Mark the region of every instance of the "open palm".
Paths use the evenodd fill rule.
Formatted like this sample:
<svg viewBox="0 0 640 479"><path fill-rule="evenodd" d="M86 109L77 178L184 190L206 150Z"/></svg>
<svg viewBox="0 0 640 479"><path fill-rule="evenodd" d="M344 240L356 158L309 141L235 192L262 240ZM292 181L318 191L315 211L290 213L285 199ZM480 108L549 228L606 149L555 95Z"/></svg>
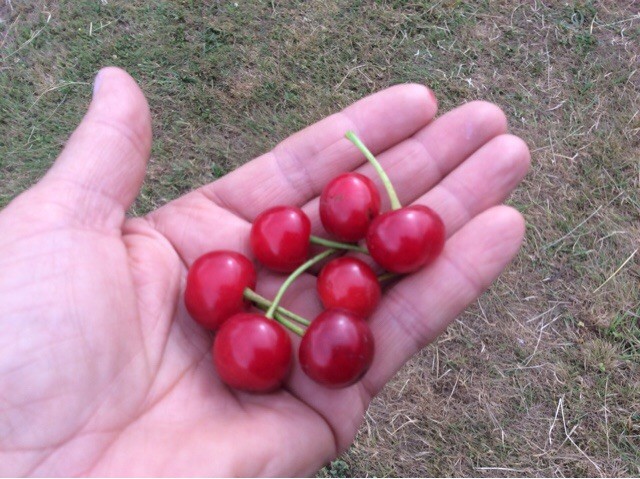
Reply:
<svg viewBox="0 0 640 479"><path fill-rule="evenodd" d="M212 184L203 187L142 218L126 218L125 212L138 193L151 145L149 110L142 94L128 74L114 68L102 70L91 108L51 170L38 184L15 199L0 215L0 474L5 475L309 475L350 445L370 400L414 353L436 338L501 272L520 247L524 228L520 214L500 204L526 173L530 155L522 140L507 134L504 115L496 106L481 102L468 103L435 120L436 100L428 89L417 85L399 85L366 98L285 140L271 151ZM210 356L211 335L189 319L181 299L187 268L201 253L216 249L232 249L248 255L249 222L263 209L279 204L299 205L311 216L314 232L322 235L317 212L318 195L325 184L340 172L355 170L378 179L353 145L342 136L353 129L379 158L397 189L402 203L426 203L443 217L449 238L443 254L431 267L403 279L388 289L370 324L377 344L374 364L361 382L344 390L329 390L312 383L296 365L285 389L270 395L250 395L230 390L218 381ZM312 319L321 310L314 291L315 278L310 274L299 279L287 293L283 305ZM271 296L284 277L259 271L258 292Z"/></svg>

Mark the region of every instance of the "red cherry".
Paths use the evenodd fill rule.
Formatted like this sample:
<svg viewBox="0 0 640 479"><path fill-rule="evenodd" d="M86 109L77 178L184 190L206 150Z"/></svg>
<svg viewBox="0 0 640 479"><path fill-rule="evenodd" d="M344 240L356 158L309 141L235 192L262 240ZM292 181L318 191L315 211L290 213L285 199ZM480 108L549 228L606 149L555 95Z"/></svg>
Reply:
<svg viewBox="0 0 640 479"><path fill-rule="evenodd" d="M371 220L379 214L381 201L379 193L372 180L365 176L357 173L346 173L338 176L328 183L322 191L319 208L321 221L325 229L342 241L351 242L356 242L364 238Z"/></svg>
<svg viewBox="0 0 640 479"><path fill-rule="evenodd" d="M311 324L303 336L299 349L299 358L302 369L313 380L328 387L337 388L348 386L358 381L366 372L370 366L373 359L374 349L374 343L373 336L366 322L360 318L346 311L333 309L322 312Z"/></svg>
<svg viewBox="0 0 640 479"><path fill-rule="evenodd" d="M438 214L428 207L420 205L413 205L379 215L371 224L366 237L367 248L375 261L388 271L396 273L406 273L413 272L430 263L440 254L444 246L445 238L445 231L444 224Z"/></svg>
<svg viewBox="0 0 640 479"><path fill-rule="evenodd" d="M323 305L327 309L344 309L362 318L368 318L376 308L381 296L381 286L373 270L365 263L358 259L344 256L333 260L326 264L319 274L317 282L317 290Z"/></svg>
<svg viewBox="0 0 640 479"><path fill-rule="evenodd" d="M243 310L249 303L244 300L243 293L246 288L254 289L256 284L256 273L252 262L241 254L231 251L213 251L198 258L192 265L188 272L184 297L186 308L193 319L206 328L215 329L231 316Z"/></svg>
<svg viewBox="0 0 640 479"><path fill-rule="evenodd" d="M279 388L285 380L290 369L292 351L291 340L282 326L274 320L269 319L262 315L250 313L240 313L231 317L220 329L215 338L212 351L214 364L219 375L223 382L232 388L252 392L268 392Z"/></svg>
<svg viewBox="0 0 640 479"><path fill-rule="evenodd" d="M311 226L310 220L302 210L296 207L284 206L278 206L266 210L257 216L252 225L250 236L250 242L253 253L260 262L272 270L279 272L292 272L306 260L309 255Z"/></svg>

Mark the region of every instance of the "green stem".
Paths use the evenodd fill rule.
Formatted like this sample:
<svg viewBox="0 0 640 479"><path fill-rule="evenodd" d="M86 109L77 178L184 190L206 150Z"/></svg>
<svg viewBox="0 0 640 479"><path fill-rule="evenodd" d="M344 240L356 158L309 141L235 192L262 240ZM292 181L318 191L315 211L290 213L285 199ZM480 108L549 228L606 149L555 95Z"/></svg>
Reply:
<svg viewBox="0 0 640 479"><path fill-rule="evenodd" d="M388 272L379 276L378 279L379 282L383 282L392 279L394 279L399 276L399 274L390 272Z"/></svg>
<svg viewBox="0 0 640 479"><path fill-rule="evenodd" d="M277 308L279 303L287 289L292 284L294 280L309 268L337 251L333 249L328 249L307 261L290 274L290 275L281 286L274 299L270 307L266 313L266 317L272 318Z"/></svg>
<svg viewBox="0 0 640 479"><path fill-rule="evenodd" d="M355 134L354 132L348 131L345 135L364 155L373 166L383 183L388 194L392 209L396 210L402 207L394 188L389 178L383 168L370 151Z"/></svg>
<svg viewBox="0 0 640 479"><path fill-rule="evenodd" d="M311 235L310 240L311 243L335 249L341 249L354 251L359 252L365 254L369 254L368 250L361 246L354 244L339 242L323 238L317 236Z"/></svg>
<svg viewBox="0 0 640 479"><path fill-rule="evenodd" d="M280 312L276 312L273 319L274 319L288 329L296 334L301 337L303 336L305 331L299 326L285 318Z"/></svg>
<svg viewBox="0 0 640 479"><path fill-rule="evenodd" d="M272 303L271 301L252 290L247 287L244 291L244 297L248 300L254 303L262 310L267 311ZM311 324L310 321L301 316L294 313L284 308L279 306L276 311L276 312L293 320L305 326L309 326Z"/></svg>

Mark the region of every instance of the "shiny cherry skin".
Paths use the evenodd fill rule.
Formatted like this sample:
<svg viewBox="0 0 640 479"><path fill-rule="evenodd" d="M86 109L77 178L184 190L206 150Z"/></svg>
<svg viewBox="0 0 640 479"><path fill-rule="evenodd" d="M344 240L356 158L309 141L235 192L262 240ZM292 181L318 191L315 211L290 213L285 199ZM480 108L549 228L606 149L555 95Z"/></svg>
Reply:
<svg viewBox="0 0 640 479"><path fill-rule="evenodd" d="M371 179L359 173L345 173L336 177L327 184L321 193L319 209L321 221L326 231L342 241L349 242L356 242L364 238L370 223L380 212L381 202L379 193Z"/></svg>
<svg viewBox="0 0 640 479"><path fill-rule="evenodd" d="M408 273L416 271L432 262L442 251L445 241L445 230L444 223L436 212L426 206L418 205L413 205L385 213L375 218L371 224L366 237L366 242L369 252L375 261L388 271L396 273Z"/></svg>
<svg viewBox="0 0 640 479"><path fill-rule="evenodd" d="M303 336L299 349L299 362L306 375L316 382L330 388L342 388L355 383L366 373L372 363L374 352L374 340L370 329L364 320L344 310L326 310L316 317Z"/></svg>
<svg viewBox="0 0 640 479"><path fill-rule="evenodd" d="M223 382L234 389L250 392L270 392L279 388L287 378L291 366L292 348L290 337L281 325L275 321L267 318L263 315L250 313L238 313L224 323L216 335L212 350L214 364L217 372Z"/></svg>
<svg viewBox="0 0 640 479"><path fill-rule="evenodd" d="M193 263L188 272L184 297L186 308L193 319L207 329L216 329L231 316L243 310L250 304L244 300L243 293L246 288L254 289L256 284L256 272L252 262L242 254L232 251L221 250L207 253L200 257Z"/></svg>
<svg viewBox="0 0 640 479"><path fill-rule="evenodd" d="M317 290L323 306L327 309L343 309L352 313L361 318L368 318L376 308L381 298L381 287L376 275L369 265L356 258L344 256L333 260L326 264L319 274L317 282Z"/></svg>
<svg viewBox="0 0 640 479"><path fill-rule="evenodd" d="M308 217L300 208L288 206L278 206L266 210L259 214L254 221L250 233L250 243L253 253L258 261L273 271L288 273L293 271L305 262L309 254L310 246L311 223Z"/></svg>

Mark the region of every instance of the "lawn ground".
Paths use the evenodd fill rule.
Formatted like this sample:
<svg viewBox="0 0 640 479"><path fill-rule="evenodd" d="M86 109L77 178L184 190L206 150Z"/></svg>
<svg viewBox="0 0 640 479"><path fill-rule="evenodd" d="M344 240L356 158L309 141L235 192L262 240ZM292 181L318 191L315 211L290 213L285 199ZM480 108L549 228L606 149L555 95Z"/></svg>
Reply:
<svg viewBox="0 0 640 479"><path fill-rule="evenodd" d="M476 98L500 104L509 118L511 131L527 140L532 152L532 171L509 202L524 214L528 226L524 249L500 280L436 342L412 360L372 404L352 449L318 473L323 476L640 476L640 279L640 3L631 0L546 2L534 1L252 1L134 0L123 2L112 0L0 0L0 208L44 174L82 115L90 97L92 80L99 67L118 64L130 72L148 95L153 115L155 140L147 180L131 214L141 214L220 176L268 149L289 134L371 92L399 82L421 82L436 90L442 112Z"/></svg>

